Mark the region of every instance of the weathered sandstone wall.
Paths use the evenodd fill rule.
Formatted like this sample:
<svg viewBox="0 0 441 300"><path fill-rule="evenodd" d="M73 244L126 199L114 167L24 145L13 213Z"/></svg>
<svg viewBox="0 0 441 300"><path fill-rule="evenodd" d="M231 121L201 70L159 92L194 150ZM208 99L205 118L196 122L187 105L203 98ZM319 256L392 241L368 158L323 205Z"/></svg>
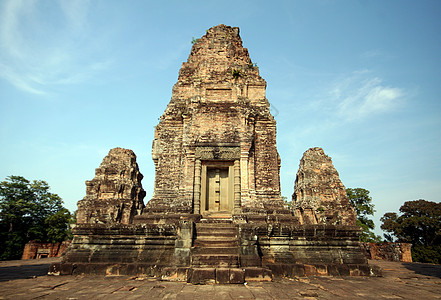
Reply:
<svg viewBox="0 0 441 300"><path fill-rule="evenodd" d="M94 179L90 181L86 181L86 197L78 202L77 220L77 224L86 223L117 223L128 224L132 222L134 216L140 213L144 206L143 201L145 194L141 182L143 176L139 171L136 161L136 156L131 149L115 148L110 150L108 155L104 158L99 168L95 169L95 175Z"/></svg>
<svg viewBox="0 0 441 300"><path fill-rule="evenodd" d="M284 207L280 194L280 184L279 173L280 161L276 146L276 123L269 110L269 103L265 96L266 82L260 77L258 67L252 63L247 49L243 47L238 28L220 25L209 29L193 46L187 61L183 63L179 75L178 82L174 85L172 97L156 128L152 154L156 170L154 194L146 207L146 212L175 213L202 213L204 209L204 165L220 163L231 163L232 169L230 176L234 182L230 189L234 189L234 203L227 210L233 213L241 213L252 207L264 210Z"/></svg>
<svg viewBox="0 0 441 300"><path fill-rule="evenodd" d="M35 259L49 257L59 257L65 252L71 241L66 241L54 243L43 243L32 241L25 244L22 259Z"/></svg>
<svg viewBox="0 0 441 300"><path fill-rule="evenodd" d="M411 248L412 244L406 243L361 243L362 250L368 259L381 260L395 261L408 262L412 262Z"/></svg>

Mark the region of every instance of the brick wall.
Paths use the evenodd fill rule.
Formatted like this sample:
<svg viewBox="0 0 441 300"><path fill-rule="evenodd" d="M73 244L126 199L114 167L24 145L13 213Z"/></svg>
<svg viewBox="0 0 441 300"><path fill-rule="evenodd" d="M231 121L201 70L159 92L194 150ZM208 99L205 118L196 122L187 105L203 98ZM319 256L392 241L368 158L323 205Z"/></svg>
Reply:
<svg viewBox="0 0 441 300"><path fill-rule="evenodd" d="M365 255L369 259L382 260L395 261L408 262L412 262L411 249L412 244L406 243L361 243L361 248Z"/></svg>
<svg viewBox="0 0 441 300"><path fill-rule="evenodd" d="M32 241L26 244L23 252L22 259L35 259L49 257L60 257L66 250L69 245L70 245L71 241L66 241L54 243L43 243Z"/></svg>

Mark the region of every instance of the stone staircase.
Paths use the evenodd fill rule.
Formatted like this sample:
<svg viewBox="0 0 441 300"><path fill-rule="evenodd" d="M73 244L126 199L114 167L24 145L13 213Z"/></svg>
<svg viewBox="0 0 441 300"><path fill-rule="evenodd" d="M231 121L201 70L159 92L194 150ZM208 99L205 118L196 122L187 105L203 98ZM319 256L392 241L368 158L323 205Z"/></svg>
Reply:
<svg viewBox="0 0 441 300"><path fill-rule="evenodd" d="M213 267L238 268L239 266L238 229L236 225L226 221L222 222L216 221L218 222L202 222L196 224L196 237L192 251L192 257L191 262L193 267Z"/></svg>
<svg viewBox="0 0 441 300"><path fill-rule="evenodd" d="M218 216L204 219L196 224L196 231L195 238L191 252L191 266L188 271L187 281L196 284L205 284L210 283L227 284L231 283L242 284L246 281L272 281L272 273L269 269L258 267L248 267L242 268L240 265L239 253L240 251L238 226L232 222L231 218L225 218Z"/></svg>
<svg viewBox="0 0 441 300"><path fill-rule="evenodd" d="M237 225L232 223L231 219L217 217L202 219L200 223L196 223L196 237L194 241L191 253L191 266L188 277L188 282L195 284L218 283L224 284L229 283L242 283L245 281L244 270L239 268L239 254L238 231Z"/></svg>

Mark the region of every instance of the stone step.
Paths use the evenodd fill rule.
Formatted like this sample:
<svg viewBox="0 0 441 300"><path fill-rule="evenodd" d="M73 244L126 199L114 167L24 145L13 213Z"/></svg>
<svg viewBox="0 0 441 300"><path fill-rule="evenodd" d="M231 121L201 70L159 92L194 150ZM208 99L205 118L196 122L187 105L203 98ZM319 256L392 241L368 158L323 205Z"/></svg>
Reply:
<svg viewBox="0 0 441 300"><path fill-rule="evenodd" d="M226 230L228 228L237 230L237 226L236 226L232 224L226 224L222 223L216 224L209 223L211 224L205 224L197 223L196 226L196 228L212 228L222 230L222 229Z"/></svg>
<svg viewBox="0 0 441 300"><path fill-rule="evenodd" d="M232 224L232 220L226 219L201 219L200 222L200 224Z"/></svg>
<svg viewBox="0 0 441 300"><path fill-rule="evenodd" d="M196 223L196 237L192 251L191 261L193 267L204 268L202 267L231 268L239 267L238 233L238 229L236 225L225 219L215 219L211 218L205 220L205 223Z"/></svg>
<svg viewBox="0 0 441 300"><path fill-rule="evenodd" d="M233 233L237 235L238 231L236 228L215 228L207 227L209 228L201 227L200 228L196 228L196 233L213 233L214 235L231 234Z"/></svg>
<svg viewBox="0 0 441 300"><path fill-rule="evenodd" d="M208 247L210 243L216 244L221 243L225 243L231 245L226 247L234 247L238 246L238 242L236 237L214 236L200 236L202 237L198 237L194 242L195 247L198 243L202 243Z"/></svg>
<svg viewBox="0 0 441 300"><path fill-rule="evenodd" d="M217 268L209 267L207 268L197 267L195 268L190 268L188 273L187 282L195 284L208 284L212 283L223 284L243 284L245 281L245 270L238 268Z"/></svg>
<svg viewBox="0 0 441 300"><path fill-rule="evenodd" d="M245 281L249 282L252 281L272 281L272 272L271 270L267 268L257 267L248 267L244 269L245 273Z"/></svg>
<svg viewBox="0 0 441 300"><path fill-rule="evenodd" d="M233 224L231 220L221 219L201 219L198 224L207 225L229 225Z"/></svg>
<svg viewBox="0 0 441 300"><path fill-rule="evenodd" d="M191 267L188 272L187 282L190 282L194 284L207 284L209 283L226 284L230 283L241 284L245 282L268 282L272 281L273 275L271 270L267 268L257 267L235 268L237 267L217 267L215 268L211 266Z"/></svg>
<svg viewBox="0 0 441 300"><path fill-rule="evenodd" d="M208 227L217 228L236 228L238 227L234 224L224 223L196 223L196 227L201 227L210 228Z"/></svg>
<svg viewBox="0 0 441 300"><path fill-rule="evenodd" d="M210 261L208 262L196 262L192 264L192 267L195 268L239 268L239 264L238 262L230 261Z"/></svg>
<svg viewBox="0 0 441 300"><path fill-rule="evenodd" d="M223 238L217 237L215 238L199 238L194 241L194 246L197 247L214 247L233 248L238 247L238 243L237 239Z"/></svg>
<svg viewBox="0 0 441 300"><path fill-rule="evenodd" d="M213 241L238 241L237 236L233 235L219 235L208 234L204 235L197 235L197 237L195 241L199 240L208 241L212 240Z"/></svg>
<svg viewBox="0 0 441 300"><path fill-rule="evenodd" d="M221 237L236 238L237 236L237 232L222 232L204 231L196 231L196 238L210 236L217 237Z"/></svg>
<svg viewBox="0 0 441 300"><path fill-rule="evenodd" d="M218 236L237 236L238 232L238 230L236 226L231 226L230 224L227 226L222 226L214 224L205 225L203 224L197 224L196 227L196 235L199 236L209 235Z"/></svg>
<svg viewBox="0 0 441 300"><path fill-rule="evenodd" d="M243 284L244 282L259 281L272 281L272 273L270 269L258 267L237 268L233 267L226 267L228 268L220 267L215 268L211 267L194 267L189 269L188 273L187 282L190 282L194 284L207 284L211 283L224 284Z"/></svg>
<svg viewBox="0 0 441 300"><path fill-rule="evenodd" d="M230 223L196 223L196 228L221 228L236 228L238 227L234 224Z"/></svg>
<svg viewBox="0 0 441 300"><path fill-rule="evenodd" d="M212 266L219 267L238 267L239 265L239 257L236 253L236 255L228 254L194 254L196 255L192 255L192 266L204 267L209 266L214 267Z"/></svg>
<svg viewBox="0 0 441 300"><path fill-rule="evenodd" d="M235 254L194 254L192 258L193 258L193 261L197 260L201 261L202 260L206 261L211 260L220 260L233 261L237 261L239 256L236 252Z"/></svg>
<svg viewBox="0 0 441 300"><path fill-rule="evenodd" d="M217 237L224 237L233 238L237 238L237 232L235 231L218 232L214 232L210 230L211 231L197 231L196 233L196 237L199 238L210 237L208 236Z"/></svg>
<svg viewBox="0 0 441 300"><path fill-rule="evenodd" d="M238 248L236 247L193 247L192 252L193 255L198 254L237 254L238 252Z"/></svg>
<svg viewBox="0 0 441 300"><path fill-rule="evenodd" d="M232 219L231 214L225 213L213 213L206 216L200 220L200 223L232 223Z"/></svg>

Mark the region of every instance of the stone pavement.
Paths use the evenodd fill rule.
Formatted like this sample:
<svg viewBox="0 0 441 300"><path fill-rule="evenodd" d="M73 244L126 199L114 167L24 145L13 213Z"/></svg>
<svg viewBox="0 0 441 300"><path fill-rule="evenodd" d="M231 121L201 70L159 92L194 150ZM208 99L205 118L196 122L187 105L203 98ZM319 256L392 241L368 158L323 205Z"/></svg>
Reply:
<svg viewBox="0 0 441 300"><path fill-rule="evenodd" d="M370 261L370 263L378 265L384 269L384 277L306 277L290 279L283 279L272 282L251 282L239 285L195 285L179 282L170 282L157 280L149 278L138 278L123 276L50 276L45 275L50 263L58 261L58 257L48 259L0 262L0 299L107 299L198 299L333 299L337 298L352 299L441 299L441 265L379 261Z"/></svg>

